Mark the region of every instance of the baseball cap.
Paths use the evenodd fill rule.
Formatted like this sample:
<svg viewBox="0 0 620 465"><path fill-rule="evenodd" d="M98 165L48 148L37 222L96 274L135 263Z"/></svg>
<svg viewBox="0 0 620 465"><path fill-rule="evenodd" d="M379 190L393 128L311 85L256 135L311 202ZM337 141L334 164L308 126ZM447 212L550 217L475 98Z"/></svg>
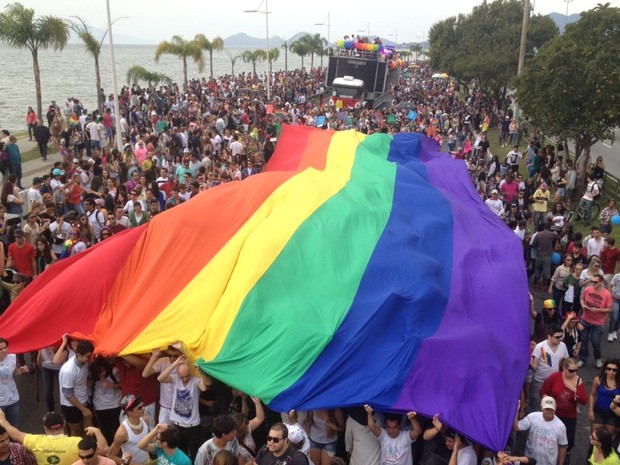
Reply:
<svg viewBox="0 0 620 465"><path fill-rule="evenodd" d="M303 441L303 444L299 445L299 450L305 454L311 448L307 441L305 441L305 436L303 431L299 424L293 424L291 425L286 425L288 430L288 438L290 442L295 443L299 443Z"/></svg>
<svg viewBox="0 0 620 465"><path fill-rule="evenodd" d="M63 176L65 174L64 171L57 168L53 170L52 173L55 176Z"/></svg>
<svg viewBox="0 0 620 465"><path fill-rule="evenodd" d="M44 420L44 424L45 428L52 429L58 429L64 427L64 418L60 413L56 412L50 412L45 415Z"/></svg>
<svg viewBox="0 0 620 465"><path fill-rule="evenodd" d="M492 195L494 194L498 194L498 190L497 189L493 189L491 193Z"/></svg>
<svg viewBox="0 0 620 465"><path fill-rule="evenodd" d="M544 308L548 309L555 308L556 308L556 304L554 299L546 299L543 303Z"/></svg>
<svg viewBox="0 0 620 465"><path fill-rule="evenodd" d="M543 410L548 409L556 410L556 402L554 398L550 396L544 396L541 402L541 407Z"/></svg>

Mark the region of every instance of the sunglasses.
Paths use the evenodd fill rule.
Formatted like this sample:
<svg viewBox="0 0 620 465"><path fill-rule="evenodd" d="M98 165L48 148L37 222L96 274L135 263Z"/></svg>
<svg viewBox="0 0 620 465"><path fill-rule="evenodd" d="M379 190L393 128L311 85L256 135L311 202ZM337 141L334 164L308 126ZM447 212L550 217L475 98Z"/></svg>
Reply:
<svg viewBox="0 0 620 465"><path fill-rule="evenodd" d="M267 436L266 440L268 441L266 442L274 442L272 443L277 444L284 438L282 438Z"/></svg>
<svg viewBox="0 0 620 465"><path fill-rule="evenodd" d="M93 453L84 456L80 455L79 454L79 458L85 460L85 459L89 459L93 458L96 454L96 452L91 452Z"/></svg>
<svg viewBox="0 0 620 465"><path fill-rule="evenodd" d="M616 368L612 368L608 367L607 366L606 371L611 372L618 372L618 369Z"/></svg>
<svg viewBox="0 0 620 465"><path fill-rule="evenodd" d="M568 369L566 370L570 373L575 373L579 370L577 369Z"/></svg>

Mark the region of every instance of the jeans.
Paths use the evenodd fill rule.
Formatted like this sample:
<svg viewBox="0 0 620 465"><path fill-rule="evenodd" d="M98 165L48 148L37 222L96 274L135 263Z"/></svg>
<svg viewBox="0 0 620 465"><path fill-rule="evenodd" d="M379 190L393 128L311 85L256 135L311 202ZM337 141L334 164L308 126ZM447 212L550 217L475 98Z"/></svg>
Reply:
<svg viewBox="0 0 620 465"><path fill-rule="evenodd" d="M43 367L43 379L44 395L48 412L56 411L55 407L54 388L55 385L58 385L58 380L59 370L56 370Z"/></svg>
<svg viewBox="0 0 620 465"><path fill-rule="evenodd" d="M582 336L582 343L579 355L579 359L585 364L588 358L588 350L589 342L591 339L594 358L597 360L602 358L601 351L601 344L604 325L593 325L581 319L581 323L583 327Z"/></svg>
<svg viewBox="0 0 620 465"><path fill-rule="evenodd" d="M188 427L185 427L177 425L180 435L178 446L184 453L193 460L196 458L196 455L201 445L201 436L200 425Z"/></svg>
<svg viewBox="0 0 620 465"><path fill-rule="evenodd" d="M48 147L47 143L40 143L38 144L41 156L45 161L47 159Z"/></svg>
<svg viewBox="0 0 620 465"><path fill-rule="evenodd" d="M584 207L586 210L586 224L590 224L591 222L592 210L592 206L594 202L586 199L582 197L579 204L580 207Z"/></svg>
<svg viewBox="0 0 620 465"><path fill-rule="evenodd" d="M534 281L540 278L545 280L545 284L550 280L551 274L550 270L551 268L551 256L545 257L537 255L535 261L535 266Z"/></svg>
<svg viewBox="0 0 620 465"><path fill-rule="evenodd" d="M613 299L613 304L610 321L609 323L608 332L611 333L618 330L618 326L620 314L620 300Z"/></svg>
<svg viewBox="0 0 620 465"><path fill-rule="evenodd" d="M20 421L20 400L12 404L5 406L0 406L0 408L5 414L7 420L11 425L15 427L19 427Z"/></svg>

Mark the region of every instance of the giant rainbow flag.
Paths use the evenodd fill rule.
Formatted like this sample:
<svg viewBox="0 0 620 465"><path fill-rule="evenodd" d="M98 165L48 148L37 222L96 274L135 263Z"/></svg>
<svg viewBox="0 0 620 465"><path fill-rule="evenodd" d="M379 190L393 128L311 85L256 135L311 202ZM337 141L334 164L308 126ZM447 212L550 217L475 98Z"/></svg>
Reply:
<svg viewBox="0 0 620 465"><path fill-rule="evenodd" d="M138 227L50 267L23 293L0 319L0 335L7 338L13 351L25 351L51 345L67 332L91 338L101 354L144 353L179 341L203 371L268 403L272 408L280 411L369 404L380 410L415 411L430 417L438 413L443 422L491 449L502 450L508 437L529 358L528 292L520 241L478 198L463 163L437 151L437 143L419 134L371 135L286 126L265 173L214 188Z"/></svg>

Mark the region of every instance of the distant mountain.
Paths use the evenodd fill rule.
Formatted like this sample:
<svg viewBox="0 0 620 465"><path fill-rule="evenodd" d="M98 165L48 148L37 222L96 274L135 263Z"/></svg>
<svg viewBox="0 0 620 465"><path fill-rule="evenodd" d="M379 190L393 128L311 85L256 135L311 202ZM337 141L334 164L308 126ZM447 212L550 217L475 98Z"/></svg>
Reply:
<svg viewBox="0 0 620 465"><path fill-rule="evenodd" d="M579 13L569 15L567 19L566 14L554 12L547 15L555 22L559 29L561 34L563 34L566 23L570 24L579 21L580 17Z"/></svg>
<svg viewBox="0 0 620 465"><path fill-rule="evenodd" d="M224 44L226 48L266 48L266 37L253 37L243 33L238 33L224 39ZM289 44L309 33L306 32L300 32L289 38L284 39L278 36L270 37L269 44L271 48L279 48L285 41Z"/></svg>

